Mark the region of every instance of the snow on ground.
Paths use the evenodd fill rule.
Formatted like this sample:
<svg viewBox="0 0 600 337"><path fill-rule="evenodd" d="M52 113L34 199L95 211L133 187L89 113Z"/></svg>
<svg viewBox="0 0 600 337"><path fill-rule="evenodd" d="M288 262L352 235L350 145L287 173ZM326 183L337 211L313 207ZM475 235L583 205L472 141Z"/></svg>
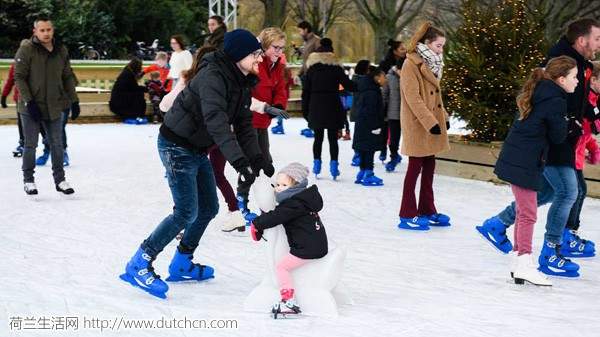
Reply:
<svg viewBox="0 0 600 337"><path fill-rule="evenodd" d="M173 284L166 300L157 299L119 280L118 276L140 243L171 210L172 201L156 149L157 126L103 125L68 125L69 148L72 164L67 170L67 176L77 192L70 198L61 196L54 189L49 166L38 168L36 175L40 195L28 198L22 190L20 160L9 157L17 139L16 126L0 126L0 256L0 336L8 336L9 317L85 316L106 319L117 317L148 319L159 318L238 319L238 330L150 330L103 332L108 336L476 336L596 336L600 327L600 265L597 259L580 260L582 277L576 280L553 279L554 287L550 289L517 286L509 283L508 258L493 250L476 233L474 226L499 210L512 199L507 186L437 175L435 186L438 209L452 216L454 226L422 233L403 231L396 228L405 163L400 166L399 172L387 174L379 162L375 172L385 179L385 187L367 188L352 184L356 169L349 165L352 154L350 142L340 142L341 179L334 183L326 173L316 182L324 196L325 208L321 215L330 238L348 249L348 253L343 280L355 301L355 305L341 307L339 319L304 317L296 320L275 321L266 314L247 313L242 310L243 300L261 279L264 269L261 249L246 236L220 233L221 214L208 228L196 254L197 261L216 267L216 279L198 284ZM296 119L286 122L287 135L272 137L272 152L278 167L294 160L311 164L311 141L298 135L305 122ZM600 242L600 200L587 199L583 213L583 233L590 239ZM164 279L176 244L172 242L154 264ZM542 208L535 234L534 250L540 249L547 208ZM81 320L79 331L68 336L98 336L100 330L83 330ZM328 153L324 145L324 168L328 167ZM32 336L31 330L10 335ZM227 175L233 179L235 173L228 167ZM62 335L56 331L38 335Z"/></svg>

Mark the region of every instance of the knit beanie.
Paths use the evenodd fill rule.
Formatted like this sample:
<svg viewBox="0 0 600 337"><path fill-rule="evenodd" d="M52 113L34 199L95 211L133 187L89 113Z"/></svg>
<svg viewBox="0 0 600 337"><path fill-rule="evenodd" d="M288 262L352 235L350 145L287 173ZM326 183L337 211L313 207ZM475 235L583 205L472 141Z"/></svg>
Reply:
<svg viewBox="0 0 600 337"><path fill-rule="evenodd" d="M300 163L294 162L295 163L291 163L279 171L280 174L284 174L288 176L298 183L303 181L308 178L309 173L309 169L305 166Z"/></svg>
<svg viewBox="0 0 600 337"><path fill-rule="evenodd" d="M224 46L223 51L234 63L238 62L257 50L261 49L261 45L255 36L250 32L246 30L242 29L237 29L232 31L225 34L224 39Z"/></svg>

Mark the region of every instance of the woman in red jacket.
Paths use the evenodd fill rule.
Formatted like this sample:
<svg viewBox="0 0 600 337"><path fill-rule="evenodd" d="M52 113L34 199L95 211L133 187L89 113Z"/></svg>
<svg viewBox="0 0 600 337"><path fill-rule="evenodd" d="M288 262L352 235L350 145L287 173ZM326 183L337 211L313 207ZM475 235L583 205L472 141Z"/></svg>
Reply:
<svg viewBox="0 0 600 337"><path fill-rule="evenodd" d="M252 92L252 96L256 99L283 110L286 109L288 97L285 76L285 66L282 55L285 47L286 37L281 29L271 27L263 30L258 37L261 42L265 55L262 62L259 65L259 81ZM272 162L269 150L268 126L270 126L273 116L253 111L253 125L257 132L259 141L264 157Z"/></svg>
<svg viewBox="0 0 600 337"><path fill-rule="evenodd" d="M271 27L263 30L258 37L264 51L263 61L259 65L259 81L252 91L252 97L256 100L267 105L275 107L282 110L286 109L288 96L285 77L285 63L283 62L283 53L286 41L286 37L282 30L278 28ZM253 110L253 118L252 123L257 132L258 140L263 157L270 163L272 163L272 158L269 151L269 136L268 129L274 116L264 112ZM238 205L244 214L248 214L248 198L250 186L238 181L238 186L237 191ZM251 220L252 215L246 218Z"/></svg>

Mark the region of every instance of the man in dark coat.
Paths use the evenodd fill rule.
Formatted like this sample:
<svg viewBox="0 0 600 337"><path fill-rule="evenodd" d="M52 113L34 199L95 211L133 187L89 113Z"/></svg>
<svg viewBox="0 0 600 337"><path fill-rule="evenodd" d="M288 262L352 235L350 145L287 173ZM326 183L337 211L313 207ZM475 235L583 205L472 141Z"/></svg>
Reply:
<svg viewBox="0 0 600 337"><path fill-rule="evenodd" d="M71 194L75 192L66 181L63 166L64 153L62 132L63 126L64 111L71 108L73 119L77 118L80 112L79 101L75 88L77 80L72 70L66 47L54 41L54 28L52 22L46 18L35 19L32 39L23 40L15 56L15 82L20 94L17 110L21 117L23 125L25 146L23 156L24 189L27 194L38 194L37 188L34 182L35 156L40 128L44 128L47 134L51 152L53 176L57 192Z"/></svg>
<svg viewBox="0 0 600 337"><path fill-rule="evenodd" d="M206 228L219 210L215 179L207 153L213 146L217 146L232 166L239 172L241 181L251 184L261 170L268 176L273 176L274 167L263 158L258 144L256 132L252 126L252 114L249 109L251 100L251 90L256 81L259 64L262 60L262 49L255 36L245 30L238 29L226 34L224 40L224 50L207 54L203 58L198 72L177 97L172 107L165 115L158 139L159 154L165 167L174 203L173 213L166 217L142 244L126 266L125 273L120 276L125 281L155 296L165 298L168 285L156 275L151 263L163 249L185 228L184 234L170 264L168 281L203 280L213 277L214 268L192 262L194 252Z"/></svg>

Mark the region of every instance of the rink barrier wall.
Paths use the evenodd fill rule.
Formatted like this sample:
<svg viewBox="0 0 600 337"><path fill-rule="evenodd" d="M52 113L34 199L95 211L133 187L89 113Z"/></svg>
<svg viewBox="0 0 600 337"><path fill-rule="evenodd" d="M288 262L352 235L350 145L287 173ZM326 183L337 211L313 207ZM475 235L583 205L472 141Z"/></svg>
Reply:
<svg viewBox="0 0 600 337"><path fill-rule="evenodd" d="M436 173L443 175L463 178L491 182L497 184L507 184L497 178L493 171L503 142L481 143L465 140L463 136L454 135L450 135L450 151L444 153L437 156ZM600 198L600 165L586 165L584 172L588 189L588 196L596 198Z"/></svg>

